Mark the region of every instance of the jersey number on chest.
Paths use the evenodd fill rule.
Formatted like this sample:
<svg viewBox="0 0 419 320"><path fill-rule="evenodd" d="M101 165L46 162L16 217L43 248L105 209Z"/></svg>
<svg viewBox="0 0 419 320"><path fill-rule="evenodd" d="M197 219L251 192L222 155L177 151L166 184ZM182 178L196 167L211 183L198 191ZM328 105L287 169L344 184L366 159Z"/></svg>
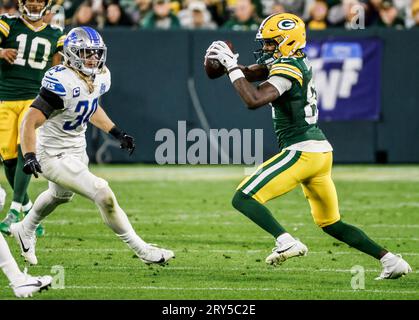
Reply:
<svg viewBox="0 0 419 320"><path fill-rule="evenodd" d="M22 66L25 66L27 61L27 64L34 69L43 69L47 66L48 58L51 52L51 45L50 41L44 38L39 37L35 37L30 44L30 48L29 55L26 60L24 57L25 51L27 44L27 34L21 34L15 39L19 43L18 50L18 54L14 64ZM43 55L41 61L35 61L38 50L43 46Z"/></svg>
<svg viewBox="0 0 419 320"><path fill-rule="evenodd" d="M79 101L75 109L75 113L78 113L77 117L72 121L66 121L64 124L63 129L66 130L73 130L77 129L80 125L87 123L90 119L90 118L94 113L97 109L98 105L98 98L95 98L92 102L91 106L88 100L85 100Z"/></svg>

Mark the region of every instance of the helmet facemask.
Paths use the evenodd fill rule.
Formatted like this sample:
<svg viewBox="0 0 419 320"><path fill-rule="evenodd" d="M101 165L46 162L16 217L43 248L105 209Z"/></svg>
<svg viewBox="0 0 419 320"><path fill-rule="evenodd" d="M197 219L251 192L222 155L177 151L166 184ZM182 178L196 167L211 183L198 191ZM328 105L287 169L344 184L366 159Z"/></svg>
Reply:
<svg viewBox="0 0 419 320"><path fill-rule="evenodd" d="M99 34L98 33L92 29L88 32L96 32L94 35L96 38L92 39L88 37L86 29L80 28L75 28L73 33L71 30L64 43L63 54L66 64L85 75L90 77L100 73L105 65L107 54L107 48Z"/></svg>
<svg viewBox="0 0 419 320"><path fill-rule="evenodd" d="M51 0L45 0L43 1L44 5L42 9L38 12L34 12L29 9L32 9L33 11L33 7L38 6L38 2L35 2L31 3L28 7L27 2L27 0L19 0L19 9L20 13L29 19L29 20L34 22L42 19L49 7L51 3Z"/></svg>
<svg viewBox="0 0 419 320"><path fill-rule="evenodd" d="M71 57L64 56L67 63L72 67L87 76L92 76L101 72L104 65L106 61L107 49L106 47L99 47L95 48L91 47L87 48L82 48L72 47L69 51Z"/></svg>
<svg viewBox="0 0 419 320"><path fill-rule="evenodd" d="M281 51L280 50L280 46L288 39L284 39L282 36L280 36L274 39L256 39L259 43L261 47L261 48L255 51L254 52L257 64L264 64L268 66L269 66L276 60L282 57ZM270 47L275 48L272 50L265 50L266 47Z"/></svg>

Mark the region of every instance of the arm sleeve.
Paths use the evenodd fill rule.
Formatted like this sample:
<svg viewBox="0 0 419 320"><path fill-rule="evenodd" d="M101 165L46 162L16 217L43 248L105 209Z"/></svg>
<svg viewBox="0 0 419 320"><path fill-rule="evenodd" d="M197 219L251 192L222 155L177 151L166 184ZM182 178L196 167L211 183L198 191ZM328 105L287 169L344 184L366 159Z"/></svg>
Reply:
<svg viewBox="0 0 419 320"><path fill-rule="evenodd" d="M277 76L269 78L266 82L267 82L274 86L278 91L280 95L291 89L292 85L292 83L289 79L282 77L278 76Z"/></svg>
<svg viewBox="0 0 419 320"><path fill-rule="evenodd" d="M32 104L31 107L35 108L41 111L45 116L48 119L52 113L56 110L63 109L64 107L64 102L61 97L54 93L45 89L46 88L41 88L40 92Z"/></svg>

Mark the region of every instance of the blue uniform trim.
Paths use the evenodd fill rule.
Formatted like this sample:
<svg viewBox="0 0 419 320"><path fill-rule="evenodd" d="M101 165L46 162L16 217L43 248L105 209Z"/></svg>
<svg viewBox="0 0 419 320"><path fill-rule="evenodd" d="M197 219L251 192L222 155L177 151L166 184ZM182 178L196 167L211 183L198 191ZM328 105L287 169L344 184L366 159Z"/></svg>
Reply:
<svg viewBox="0 0 419 320"><path fill-rule="evenodd" d="M49 91L50 91L60 96L64 96L66 95L66 91L64 87L61 83L57 82L53 82L48 79L44 78L42 81L42 87L43 87Z"/></svg>
<svg viewBox="0 0 419 320"><path fill-rule="evenodd" d="M52 82L55 82L59 84L59 80L55 78L47 76L45 76L45 78Z"/></svg>

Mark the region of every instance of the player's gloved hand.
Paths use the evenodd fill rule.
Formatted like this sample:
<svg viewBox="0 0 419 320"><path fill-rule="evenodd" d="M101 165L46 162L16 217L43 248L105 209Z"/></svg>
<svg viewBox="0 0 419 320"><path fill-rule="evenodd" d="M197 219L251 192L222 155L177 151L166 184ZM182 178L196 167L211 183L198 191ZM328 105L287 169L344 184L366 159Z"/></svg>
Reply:
<svg viewBox="0 0 419 320"><path fill-rule="evenodd" d="M18 51L15 49L10 48L6 48L4 49L0 49L0 59L2 59L6 60L9 64L13 64L15 60L17 57Z"/></svg>
<svg viewBox="0 0 419 320"><path fill-rule="evenodd" d="M229 47L224 41L217 41L212 43L210 47L208 49L206 55L206 57L214 59L216 59L229 71L234 68L238 67L238 59L239 55L238 53L234 54Z"/></svg>
<svg viewBox="0 0 419 320"><path fill-rule="evenodd" d="M29 175L33 174L37 179L38 177L38 173L42 173L41 166L37 160L36 157L35 153L31 152L29 152L24 155L24 160L23 172Z"/></svg>
<svg viewBox="0 0 419 320"><path fill-rule="evenodd" d="M135 141L133 137L127 134L116 126L114 126L109 132L112 136L120 141L120 148L123 149L127 149L127 152L128 150L130 156L131 156L135 149Z"/></svg>

